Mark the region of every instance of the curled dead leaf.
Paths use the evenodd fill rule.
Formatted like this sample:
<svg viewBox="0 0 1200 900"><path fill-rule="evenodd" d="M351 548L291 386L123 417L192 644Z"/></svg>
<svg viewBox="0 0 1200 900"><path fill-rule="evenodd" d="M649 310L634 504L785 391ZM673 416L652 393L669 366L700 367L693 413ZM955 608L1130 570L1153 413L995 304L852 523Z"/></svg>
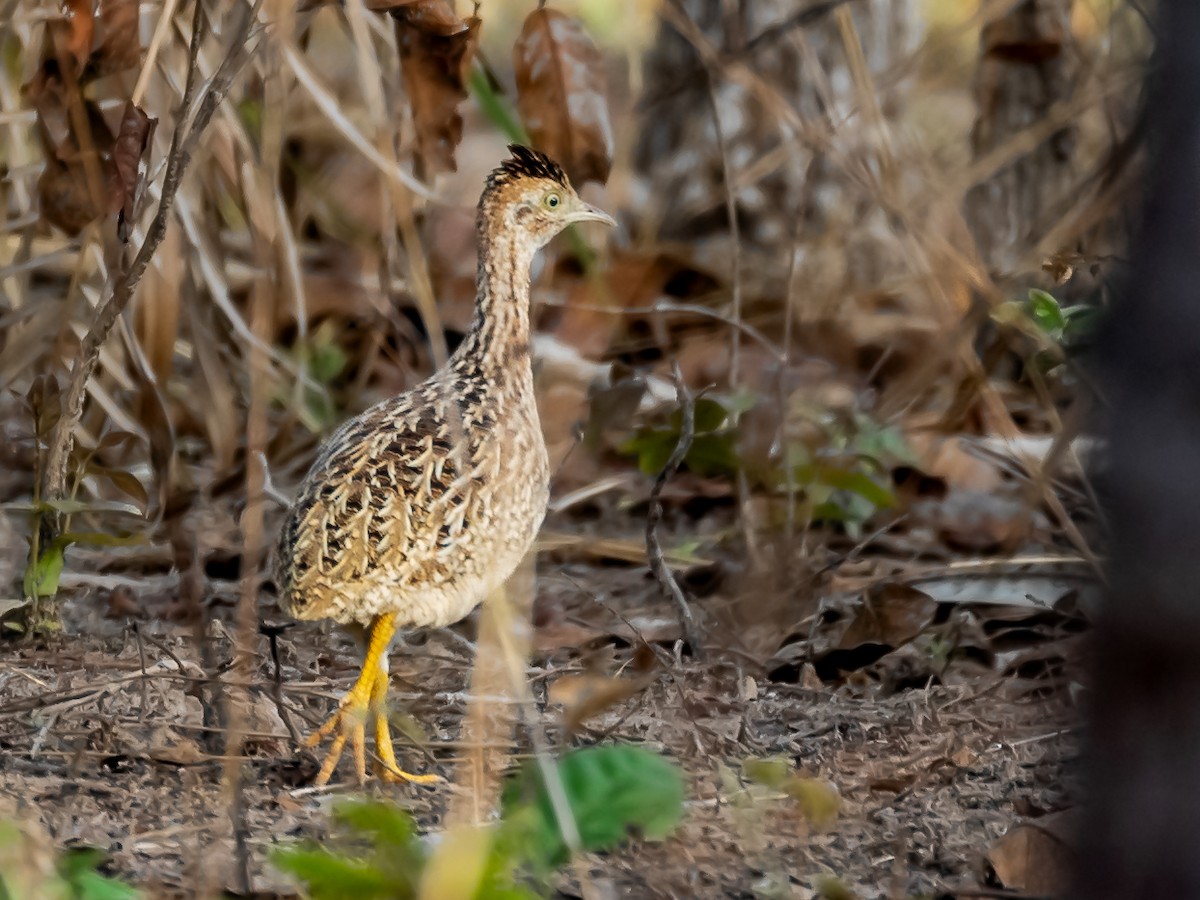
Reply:
<svg viewBox="0 0 1200 900"><path fill-rule="evenodd" d="M477 42L480 23L478 18L458 19L447 0L424 0L418 3L407 4L392 10L406 91L416 132L417 160L420 172L425 177L436 173L456 171L455 151L462 138L463 121L457 107L467 97L466 80Z"/></svg>
<svg viewBox="0 0 1200 900"><path fill-rule="evenodd" d="M118 236L123 243L128 240L140 193L141 181L141 164L148 154L158 120L149 116L139 107L130 102L125 107L120 127L112 149L111 162L120 195L121 206L118 221Z"/></svg>
<svg viewBox="0 0 1200 900"><path fill-rule="evenodd" d="M588 180L606 181L611 167L613 140L606 99L607 87L602 56L578 20L552 8L540 7L527 17L513 53L520 116L534 143L561 164L577 186Z"/></svg>

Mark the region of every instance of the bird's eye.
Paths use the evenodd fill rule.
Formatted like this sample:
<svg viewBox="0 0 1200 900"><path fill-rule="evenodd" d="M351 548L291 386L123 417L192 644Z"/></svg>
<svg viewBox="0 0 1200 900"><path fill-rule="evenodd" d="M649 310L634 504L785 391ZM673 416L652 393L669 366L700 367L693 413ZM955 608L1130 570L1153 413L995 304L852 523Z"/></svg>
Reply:
<svg viewBox="0 0 1200 900"><path fill-rule="evenodd" d="M552 210L557 208L560 205L561 199L557 193L552 192L547 194L546 194L543 200L545 207Z"/></svg>

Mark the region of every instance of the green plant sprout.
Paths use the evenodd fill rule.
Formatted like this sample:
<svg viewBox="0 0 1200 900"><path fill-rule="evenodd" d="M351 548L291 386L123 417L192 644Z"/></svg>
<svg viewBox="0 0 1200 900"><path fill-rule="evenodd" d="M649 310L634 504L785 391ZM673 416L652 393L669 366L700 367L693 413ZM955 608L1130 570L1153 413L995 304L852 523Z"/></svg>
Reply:
<svg viewBox="0 0 1200 900"><path fill-rule="evenodd" d="M393 805L377 801L359 800L344 803L335 808L336 837L331 848L311 841L277 850L272 857L276 867L300 881L311 900L330 900L347 897L399 900L430 895L421 888L431 880L453 878L455 895L465 900L535 900L547 892L547 880L572 857L545 784L543 766L533 759L512 778L503 793L501 821L474 834L475 839L451 846L456 853L452 875L433 862L437 852L419 837L409 814ZM582 852L610 851L634 834L655 841L672 833L682 814L683 780L678 768L658 754L636 746L616 745L573 750L554 763L573 816Z"/></svg>

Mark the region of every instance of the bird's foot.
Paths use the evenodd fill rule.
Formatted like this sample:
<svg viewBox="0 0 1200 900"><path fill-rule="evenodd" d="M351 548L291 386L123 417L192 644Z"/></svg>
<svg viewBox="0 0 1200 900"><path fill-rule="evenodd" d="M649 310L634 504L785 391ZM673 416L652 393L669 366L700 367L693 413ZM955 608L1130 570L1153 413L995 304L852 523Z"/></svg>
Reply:
<svg viewBox="0 0 1200 900"><path fill-rule="evenodd" d="M370 711L371 683L364 685L364 677L342 699L339 710L305 740L305 747L314 748L332 734L332 742L314 782L318 786L326 784L335 769L347 742L351 745L359 785L366 782L366 762L365 739L366 724Z"/></svg>
<svg viewBox="0 0 1200 900"><path fill-rule="evenodd" d="M387 672L379 667L366 668L355 684L342 700L338 710L306 740L305 745L311 749L332 735L332 742L314 782L318 786L326 784L332 776L346 744L350 743L358 782L361 786L366 780L366 761L365 734L368 720L373 720L378 758L376 773L382 781L393 783L435 784L443 780L435 774L418 775L406 772L398 766L388 725L386 704Z"/></svg>
<svg viewBox="0 0 1200 900"><path fill-rule="evenodd" d="M437 774L424 774L420 775L407 772L399 767L396 760L388 723L386 707L382 705L377 705L372 709L375 719L376 747L378 758L376 773L380 780L389 783L409 783L426 785L439 783L443 780Z"/></svg>

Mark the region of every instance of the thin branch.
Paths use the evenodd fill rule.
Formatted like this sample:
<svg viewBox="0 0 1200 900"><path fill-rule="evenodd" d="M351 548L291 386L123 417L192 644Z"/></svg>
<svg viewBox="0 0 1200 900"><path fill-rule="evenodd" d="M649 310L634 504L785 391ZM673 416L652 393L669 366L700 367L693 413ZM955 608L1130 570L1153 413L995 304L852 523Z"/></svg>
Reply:
<svg viewBox="0 0 1200 900"><path fill-rule="evenodd" d="M673 375L682 415L679 437L675 448L652 487L646 527L646 543L649 566L665 595L675 603L686 640L691 647L694 658L701 659L704 654L701 632L685 595L665 561L658 531L663 515L661 495L666 484L683 462L692 445L695 425L694 399L686 388L678 364L674 365Z"/></svg>

